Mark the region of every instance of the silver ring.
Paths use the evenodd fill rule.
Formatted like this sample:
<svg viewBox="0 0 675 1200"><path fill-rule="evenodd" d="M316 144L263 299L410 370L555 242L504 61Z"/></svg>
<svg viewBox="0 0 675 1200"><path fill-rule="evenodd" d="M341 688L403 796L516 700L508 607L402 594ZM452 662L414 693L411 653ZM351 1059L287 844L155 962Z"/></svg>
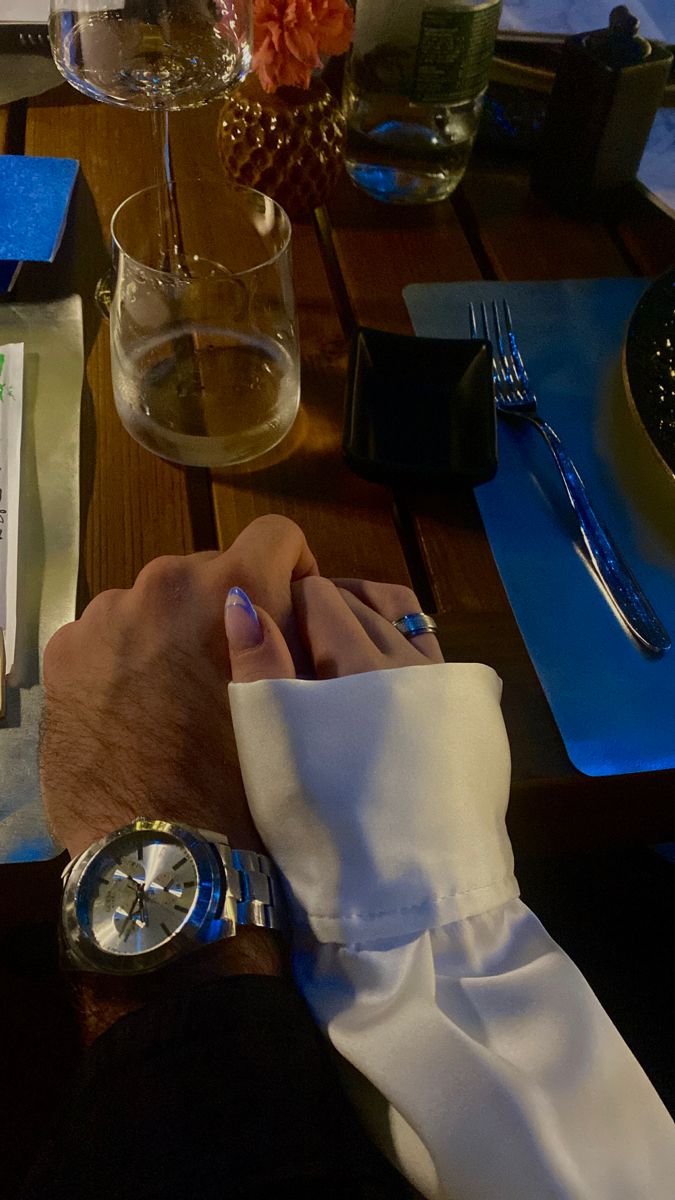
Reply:
<svg viewBox="0 0 675 1200"><path fill-rule="evenodd" d="M437 625L431 617L422 612L415 612L403 616L392 622L395 628L406 638L411 639L419 635L428 633L435 634L437 631Z"/></svg>

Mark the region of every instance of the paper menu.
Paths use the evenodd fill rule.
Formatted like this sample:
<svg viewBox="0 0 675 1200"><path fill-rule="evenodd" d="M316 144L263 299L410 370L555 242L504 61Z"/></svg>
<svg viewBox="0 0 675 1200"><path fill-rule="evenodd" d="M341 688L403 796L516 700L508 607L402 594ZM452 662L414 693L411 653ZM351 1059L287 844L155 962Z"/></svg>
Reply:
<svg viewBox="0 0 675 1200"><path fill-rule="evenodd" d="M50 0L0 0L0 24L18 24L22 25L33 24L48 25L50 13ZM77 0L76 4L71 4L69 0L59 0L55 7L56 11L75 8L81 12L93 12L123 8L126 0Z"/></svg>
<svg viewBox="0 0 675 1200"><path fill-rule="evenodd" d="M23 398L23 375L24 349L23 344L0 345L0 629L3 633L5 649L5 671L8 676L14 663L16 635L16 614L19 514L20 467Z"/></svg>

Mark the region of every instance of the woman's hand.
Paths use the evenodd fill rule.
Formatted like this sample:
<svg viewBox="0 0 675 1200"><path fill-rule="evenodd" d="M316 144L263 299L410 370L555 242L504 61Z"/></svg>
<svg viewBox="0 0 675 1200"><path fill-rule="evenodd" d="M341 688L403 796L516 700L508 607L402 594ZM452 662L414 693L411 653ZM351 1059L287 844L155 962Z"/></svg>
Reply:
<svg viewBox="0 0 675 1200"><path fill-rule="evenodd" d="M393 622L405 614L419 611L420 605L413 592L405 586L352 580L329 580L314 575L298 581L291 586L298 630L303 639L310 663L312 677L326 679L382 669L444 662L435 634L422 634L409 641L394 627ZM280 630L265 608L255 608L245 593L236 587L227 599L226 618L233 682L252 682L263 679L294 678L299 674Z"/></svg>

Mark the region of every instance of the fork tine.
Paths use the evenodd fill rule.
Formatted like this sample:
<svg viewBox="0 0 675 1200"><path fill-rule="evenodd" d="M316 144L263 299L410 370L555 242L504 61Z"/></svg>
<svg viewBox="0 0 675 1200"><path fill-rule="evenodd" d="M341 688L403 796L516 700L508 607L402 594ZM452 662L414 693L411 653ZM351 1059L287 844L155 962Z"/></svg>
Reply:
<svg viewBox="0 0 675 1200"><path fill-rule="evenodd" d="M503 302L504 315L508 339L516 372L524 388L529 391L530 387L528 375L519 348L515 333L513 327L510 307L507 300L504 297Z"/></svg>
<svg viewBox="0 0 675 1200"><path fill-rule="evenodd" d="M469 302L469 326L471 339L477 339L478 335L475 310L473 302Z"/></svg>
<svg viewBox="0 0 675 1200"><path fill-rule="evenodd" d="M485 340L491 343L492 339L490 332L486 306L484 302L481 302L480 309L481 307L481 316L483 331L483 336Z"/></svg>
<svg viewBox="0 0 675 1200"><path fill-rule="evenodd" d="M492 302L492 313L495 332L501 363L509 376L510 374L509 357L505 347L503 331L497 303L494 299Z"/></svg>

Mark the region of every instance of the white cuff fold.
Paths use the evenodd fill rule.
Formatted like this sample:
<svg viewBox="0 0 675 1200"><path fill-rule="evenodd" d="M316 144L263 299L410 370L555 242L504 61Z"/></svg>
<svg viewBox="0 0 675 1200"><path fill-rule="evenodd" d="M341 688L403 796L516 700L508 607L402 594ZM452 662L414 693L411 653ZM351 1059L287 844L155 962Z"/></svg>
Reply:
<svg viewBox="0 0 675 1200"><path fill-rule="evenodd" d="M410 935L486 911L517 895L511 850L504 822L510 779L509 749L499 705L502 683L491 668L480 664L444 664L374 672L327 681L279 680L230 685L229 692L236 739L248 799L256 825L286 881L296 921L307 923L320 941L359 944Z"/></svg>

